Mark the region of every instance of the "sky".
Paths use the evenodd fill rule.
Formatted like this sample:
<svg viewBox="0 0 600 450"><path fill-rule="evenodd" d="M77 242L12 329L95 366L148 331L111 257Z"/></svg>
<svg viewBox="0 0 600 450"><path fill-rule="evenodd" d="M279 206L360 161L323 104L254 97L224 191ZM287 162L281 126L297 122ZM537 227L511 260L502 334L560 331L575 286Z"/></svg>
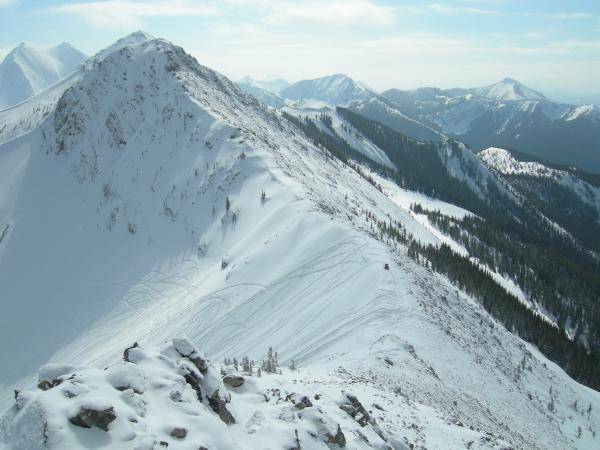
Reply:
<svg viewBox="0 0 600 450"><path fill-rule="evenodd" d="M322 76L334 73L344 73L378 90L391 88L410 89L423 86L470 87L490 84L506 77L514 78L554 99L575 103L600 103L600 0L445 0L419 2L415 0L108 0L81 1L48 0L0 0L0 58L21 42L47 46L66 41L90 56L123 36L140 29L178 44L204 64L234 79L249 75L260 80L274 74L291 81Z"/></svg>

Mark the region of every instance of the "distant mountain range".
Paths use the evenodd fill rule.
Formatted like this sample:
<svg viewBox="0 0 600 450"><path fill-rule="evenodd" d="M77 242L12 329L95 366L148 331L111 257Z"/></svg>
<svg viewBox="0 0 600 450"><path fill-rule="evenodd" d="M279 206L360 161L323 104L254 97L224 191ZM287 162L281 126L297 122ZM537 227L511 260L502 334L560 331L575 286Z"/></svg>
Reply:
<svg viewBox="0 0 600 450"><path fill-rule="evenodd" d="M586 171L600 173L600 107L593 105L578 106L555 102L546 98L543 94L511 78L507 78L488 86L466 89L442 89L431 87L408 90L391 89L379 94L362 83L340 73L320 78L300 81L281 89L276 89L267 83L246 78L239 83L242 88L269 106L276 108L289 107L318 109L344 106L369 118L380 122L393 129L416 139L427 140L443 140L448 137L458 138L476 151L492 146L512 148L554 163L579 167Z"/></svg>
<svg viewBox="0 0 600 450"><path fill-rule="evenodd" d="M408 91L392 89L381 94L404 112L448 135L457 137L476 151L490 146L511 147L554 163L572 165L588 171L600 172L600 108L593 105L577 106L553 102L543 95L510 78L506 78L495 84L479 88L442 90L435 88L424 88Z"/></svg>
<svg viewBox="0 0 600 450"><path fill-rule="evenodd" d="M0 109L4 109L15 105L41 92L70 73L88 57L67 43L62 43L56 46L47 48L39 48L23 43L10 52L0 65Z"/></svg>

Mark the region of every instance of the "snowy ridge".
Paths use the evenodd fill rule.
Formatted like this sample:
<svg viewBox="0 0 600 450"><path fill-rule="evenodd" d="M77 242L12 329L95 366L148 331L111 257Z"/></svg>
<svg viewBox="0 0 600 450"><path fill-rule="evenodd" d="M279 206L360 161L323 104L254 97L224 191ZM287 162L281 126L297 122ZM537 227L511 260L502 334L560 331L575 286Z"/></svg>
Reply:
<svg viewBox="0 0 600 450"><path fill-rule="evenodd" d="M508 151L504 149L491 147L477 154L483 162L489 167L505 175L524 175L536 177L552 179L576 193L581 200L595 207L600 211L600 188L595 187L577 177L573 173L548 167L541 163L533 161L519 161Z"/></svg>
<svg viewBox="0 0 600 450"><path fill-rule="evenodd" d="M15 429L38 433L40 421L28 422L14 410L13 389L26 389L38 383L32 374L45 362L101 367L114 363L133 342L139 342L151 359L142 372L175 419L192 414L218 424L206 405L173 405L160 381L181 388L183 399L191 401L189 389L158 354L172 336L185 336L215 360L246 354L255 360L263 359L270 344L279 351L281 364L295 360L302 370L262 381L244 400L232 392L231 411L237 420L223 439L261 444L266 435L282 441L318 425L295 414L279 417L284 404L266 402L258 393L274 385L291 392L299 385L314 394L322 393L328 433L339 423L347 440L360 446L361 433L376 444L370 428L356 427L336 402L347 387L374 414L390 445L413 445L431 448L553 448L597 448L593 431L600 428L600 395L574 382L565 373L486 314L478 304L445 279L407 257L406 249L379 236L366 211L383 220L399 220L420 242L437 244L441 240L356 172L312 145L292 124L268 110L221 75L201 65L181 49L164 40L135 36L89 62L37 127L0 145L0 224L11 224L0 244L0 285L11 302L0 302L0 354L6 355L0 370L0 406L13 408L3 420L0 442L14 449ZM84 385L97 380L100 392L107 392L121 413L128 410L123 393L108 387L105 371L85 368L62 372L82 372ZM56 430L61 439L106 439L106 432L95 428L73 433L63 414ZM218 442L223 426L197 426L189 438ZM149 411L147 429L134 439L171 434ZM22 394L42 403L63 394L66 380L51 390ZM108 435L120 439L133 436L122 416ZM167 359L179 366L179 356L169 353ZM575 414L569 405L576 399L581 407ZM583 409L589 402L593 408L589 416ZM19 335L19 349L10 341ZM547 412L551 401L556 412Z"/></svg>

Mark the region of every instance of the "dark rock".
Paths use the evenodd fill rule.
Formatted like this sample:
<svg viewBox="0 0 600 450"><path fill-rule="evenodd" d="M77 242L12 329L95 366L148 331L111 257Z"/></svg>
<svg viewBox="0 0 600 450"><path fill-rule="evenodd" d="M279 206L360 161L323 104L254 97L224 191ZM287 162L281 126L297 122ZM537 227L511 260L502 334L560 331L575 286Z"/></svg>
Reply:
<svg viewBox="0 0 600 450"><path fill-rule="evenodd" d="M200 382L194 374L190 372L190 373L186 374L184 378L185 378L186 381L196 392L197 397L200 402L202 402L203 398L201 389Z"/></svg>
<svg viewBox="0 0 600 450"><path fill-rule="evenodd" d="M346 440L344 435L339 424L338 423L336 434L332 436L333 435L328 435L328 439L327 443L336 444L341 447L345 447L346 443Z"/></svg>
<svg viewBox="0 0 600 450"><path fill-rule="evenodd" d="M43 380L38 383L38 388L44 391L46 391L61 384L62 380L58 379L50 381L48 380Z"/></svg>
<svg viewBox="0 0 600 450"><path fill-rule="evenodd" d="M371 418L368 412L356 397L352 394L346 392L345 397L345 403L339 407L351 416L363 427L367 425L371 420Z"/></svg>
<svg viewBox="0 0 600 450"><path fill-rule="evenodd" d="M105 431L108 431L108 425L117 418L113 407L98 410L93 408L81 407L78 413L74 416L69 418L69 421L74 425L86 428L90 428L93 426Z"/></svg>
<svg viewBox="0 0 600 450"><path fill-rule="evenodd" d="M307 396L302 395L298 395L294 393L292 393L287 395L285 400L287 401L291 401L294 405L296 408L301 410L307 407L312 407L313 405L309 397Z"/></svg>
<svg viewBox="0 0 600 450"><path fill-rule="evenodd" d="M208 369L208 361L201 357L193 345L186 339L174 339L173 344L175 349L179 354L181 356L188 359L190 361L197 367L200 372L204 374Z"/></svg>
<svg viewBox="0 0 600 450"><path fill-rule="evenodd" d="M313 405L310 399L306 396L302 396L298 399L296 399L295 403L295 407L298 409L303 409L307 407L312 407Z"/></svg>
<svg viewBox="0 0 600 450"><path fill-rule="evenodd" d="M245 379L241 376L228 374L223 379L223 383L228 386L234 388L241 387L244 383Z"/></svg>
<svg viewBox="0 0 600 450"><path fill-rule="evenodd" d="M131 349L139 347L138 343L136 341L132 346L125 349L123 355L123 357L124 361L129 362L131 362L129 358L129 352Z"/></svg>
<svg viewBox="0 0 600 450"><path fill-rule="evenodd" d="M301 446L299 438L297 429L295 429L294 432L295 433L294 444L293 446L288 448L288 450L301 450L302 447Z"/></svg>
<svg viewBox="0 0 600 450"><path fill-rule="evenodd" d="M209 404L213 411L218 414L222 421L228 425L236 423L233 416L228 410L226 406L228 402L227 398L221 395L217 389L208 399Z"/></svg>
<svg viewBox="0 0 600 450"><path fill-rule="evenodd" d="M20 391L18 390L14 390L14 399L17 400L20 393Z"/></svg>
<svg viewBox="0 0 600 450"><path fill-rule="evenodd" d="M170 433L171 436L176 438L179 439L184 439L187 435L187 431L185 428L179 427L175 427Z"/></svg>

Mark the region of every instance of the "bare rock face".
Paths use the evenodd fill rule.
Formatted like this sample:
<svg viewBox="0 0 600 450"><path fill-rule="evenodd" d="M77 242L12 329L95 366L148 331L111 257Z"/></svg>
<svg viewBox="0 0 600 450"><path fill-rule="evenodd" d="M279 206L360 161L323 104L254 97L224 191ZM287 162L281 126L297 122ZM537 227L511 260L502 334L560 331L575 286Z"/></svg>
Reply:
<svg viewBox="0 0 600 450"><path fill-rule="evenodd" d="M190 341L184 338L176 338L172 340L174 349L182 356L190 360L198 369L202 373L206 373L209 367L208 360L199 353Z"/></svg>
<svg viewBox="0 0 600 450"><path fill-rule="evenodd" d="M177 428L173 428L173 429L170 433L171 436L176 438L179 439L184 439L187 435L187 431L185 428L181 427L175 427Z"/></svg>
<svg viewBox="0 0 600 450"><path fill-rule="evenodd" d="M74 425L85 428L96 427L104 431L108 431L108 425L117 418L113 407L98 409L91 407L82 406L76 415L69 417L69 421Z"/></svg>
<svg viewBox="0 0 600 450"><path fill-rule="evenodd" d="M239 387L243 385L245 380L244 377L236 375L229 374L224 376L223 379L223 383L227 386L234 388L235 388Z"/></svg>
<svg viewBox="0 0 600 450"><path fill-rule="evenodd" d="M227 425L234 424L235 420L232 414L227 410L226 404L229 403L229 398L226 396L220 394L219 390L216 390L208 399L209 404L213 411L217 413L223 422L227 424Z"/></svg>
<svg viewBox="0 0 600 450"><path fill-rule="evenodd" d="M301 410L308 407L312 407L313 403L312 402L308 396L304 395L290 394L290 398L294 405L297 409Z"/></svg>
<svg viewBox="0 0 600 450"><path fill-rule="evenodd" d="M123 353L123 357L124 361L128 362L132 362L130 359L130 350L140 347L136 341L132 346L125 349Z"/></svg>
<svg viewBox="0 0 600 450"><path fill-rule="evenodd" d="M368 412L356 397L352 393L346 392L342 401L340 408L355 419L361 426L365 426L372 420Z"/></svg>
<svg viewBox="0 0 600 450"><path fill-rule="evenodd" d="M44 391L48 390L59 385L76 370L75 366L56 364L46 364L39 369L38 374L39 381L38 388Z"/></svg>
<svg viewBox="0 0 600 450"><path fill-rule="evenodd" d="M329 435L328 443L333 444L335 444L341 447L345 447L346 443L346 440L344 435L339 424L338 423L336 434L332 436L333 435Z"/></svg>
<svg viewBox="0 0 600 450"><path fill-rule="evenodd" d="M363 427L370 425L373 430L382 440L387 441L385 436L375 419L368 412L357 398L356 396L349 392L345 392L341 401L340 408L356 420L362 428Z"/></svg>

